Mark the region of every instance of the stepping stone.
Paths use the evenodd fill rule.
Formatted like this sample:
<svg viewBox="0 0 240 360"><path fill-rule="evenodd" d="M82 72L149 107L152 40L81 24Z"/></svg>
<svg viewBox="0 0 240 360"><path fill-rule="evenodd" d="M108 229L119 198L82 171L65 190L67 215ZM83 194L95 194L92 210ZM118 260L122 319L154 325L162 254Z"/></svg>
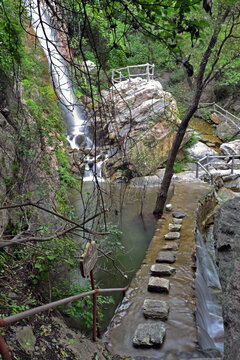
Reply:
<svg viewBox="0 0 240 360"><path fill-rule="evenodd" d="M153 276L149 278L148 288L148 292L149 291L164 293L169 293L170 284L169 280L168 280L164 278L154 277Z"/></svg>
<svg viewBox="0 0 240 360"><path fill-rule="evenodd" d="M150 271L151 271L151 275L156 276L170 276L174 274L175 274L176 270L174 267L168 265L158 264L154 264L153 266L152 264Z"/></svg>
<svg viewBox="0 0 240 360"><path fill-rule="evenodd" d="M133 341L133 345L136 346L150 347L155 346L159 346L163 343L166 332L166 329L164 324L160 322L155 323L155 322L151 323L145 323L139 324L134 334Z"/></svg>
<svg viewBox="0 0 240 360"><path fill-rule="evenodd" d="M171 232L167 233L165 236L164 234L164 239L167 240L176 240L180 239L180 233L178 232Z"/></svg>
<svg viewBox="0 0 240 360"><path fill-rule="evenodd" d="M182 218L173 218L172 220L174 224L182 224L183 220Z"/></svg>
<svg viewBox="0 0 240 360"><path fill-rule="evenodd" d="M172 232L179 232L181 229L182 225L180 224L169 224L168 229Z"/></svg>
<svg viewBox="0 0 240 360"><path fill-rule="evenodd" d="M183 212L176 212L178 211L172 213L172 217L177 218L182 218L186 217L186 214Z"/></svg>
<svg viewBox="0 0 240 360"><path fill-rule="evenodd" d="M174 263L175 261L175 255L170 251L162 251L158 253L156 260L157 263Z"/></svg>
<svg viewBox="0 0 240 360"><path fill-rule="evenodd" d="M144 301L143 308L143 313L145 317L146 318L150 318L163 320L163 321L168 319L169 307L168 303L164 301L158 300L145 299Z"/></svg>
<svg viewBox="0 0 240 360"><path fill-rule="evenodd" d="M178 244L174 243L167 243L163 246L162 250L167 251L165 250L169 251L167 250L177 251L179 248Z"/></svg>
<svg viewBox="0 0 240 360"><path fill-rule="evenodd" d="M172 204L166 204L165 208L167 212L168 211L171 211L172 209Z"/></svg>

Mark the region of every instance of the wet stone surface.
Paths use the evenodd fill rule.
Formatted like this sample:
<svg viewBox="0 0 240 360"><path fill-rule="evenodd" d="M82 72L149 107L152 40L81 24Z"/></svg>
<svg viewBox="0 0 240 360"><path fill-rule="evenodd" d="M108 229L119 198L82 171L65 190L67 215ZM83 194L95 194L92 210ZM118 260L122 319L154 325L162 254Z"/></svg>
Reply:
<svg viewBox="0 0 240 360"><path fill-rule="evenodd" d="M168 229L170 230L168 231L175 232L179 232L181 229L182 225L180 224L169 224Z"/></svg>
<svg viewBox="0 0 240 360"><path fill-rule="evenodd" d="M164 234L164 239L167 240L176 240L180 239L180 233L178 232L171 232L167 233L165 236Z"/></svg>
<svg viewBox="0 0 240 360"><path fill-rule="evenodd" d="M186 214L183 212L176 212L178 211L174 212L173 211L172 216L175 218L182 218L186 217Z"/></svg>
<svg viewBox="0 0 240 360"><path fill-rule="evenodd" d="M158 300L146 299L144 300L143 309L143 313L146 318L151 318L155 319L166 320L168 319L169 307L168 303L164 301Z"/></svg>
<svg viewBox="0 0 240 360"><path fill-rule="evenodd" d="M170 284L169 280L163 278L155 277L154 278L153 276L149 278L148 287L148 291L158 292L163 293L169 293Z"/></svg>
<svg viewBox="0 0 240 360"><path fill-rule="evenodd" d="M182 224L183 220L182 218L173 218L172 220L174 224Z"/></svg>
<svg viewBox="0 0 240 360"><path fill-rule="evenodd" d="M160 251L157 256L156 261L158 263L174 263L175 261L175 255L170 251Z"/></svg>
<svg viewBox="0 0 240 360"><path fill-rule="evenodd" d="M135 332L133 339L133 344L136 346L144 346L142 347L160 346L163 342L166 332L166 330L164 324L157 322L159 323L155 323L139 324Z"/></svg>
<svg viewBox="0 0 240 360"><path fill-rule="evenodd" d="M170 251L177 251L179 248L178 244L174 243L167 243L163 246L162 250L167 251L165 250Z"/></svg>
<svg viewBox="0 0 240 360"><path fill-rule="evenodd" d="M150 271L151 269L151 275L156 276L170 276L174 274L175 274L176 271L174 267L168 265L158 264L154 264L153 266L152 264Z"/></svg>

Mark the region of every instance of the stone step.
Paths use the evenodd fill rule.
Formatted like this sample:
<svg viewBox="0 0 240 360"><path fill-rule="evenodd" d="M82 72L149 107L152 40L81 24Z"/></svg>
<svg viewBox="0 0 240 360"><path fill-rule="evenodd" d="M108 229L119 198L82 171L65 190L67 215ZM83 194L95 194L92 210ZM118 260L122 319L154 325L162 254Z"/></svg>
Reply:
<svg viewBox="0 0 240 360"><path fill-rule="evenodd" d="M166 331L165 325L163 323L159 322L155 323L156 322L152 323L143 323L139 324L134 334L133 339L133 345L136 346L150 347L155 346L160 346L163 342L165 337Z"/></svg>
<svg viewBox="0 0 240 360"><path fill-rule="evenodd" d="M181 219L187 216L186 215L184 212L177 211L172 213L172 217L180 219L179 218Z"/></svg>
<svg viewBox="0 0 240 360"><path fill-rule="evenodd" d="M151 276L149 279L148 286L148 291L164 293L168 294L169 293L170 285L170 281L164 278L155 277Z"/></svg>
<svg viewBox="0 0 240 360"><path fill-rule="evenodd" d="M153 266L152 264L150 271L151 271L151 275L156 276L170 276L174 274L175 274L176 270L174 267L168 265L158 264L154 264Z"/></svg>
<svg viewBox="0 0 240 360"><path fill-rule="evenodd" d="M156 258L156 262L159 263L174 263L175 261L175 256L173 252L169 251L160 251L157 256Z"/></svg>
<svg viewBox="0 0 240 360"><path fill-rule="evenodd" d="M173 242L174 243L169 243L171 242L167 243L162 247L162 250L167 251L177 251L179 248L178 244Z"/></svg>
<svg viewBox="0 0 240 360"><path fill-rule="evenodd" d="M163 320L163 321L168 319L169 307L168 303L164 301L158 300L146 299L144 300L143 309L143 313L145 317L146 318L150 318Z"/></svg>
<svg viewBox="0 0 240 360"><path fill-rule="evenodd" d="M182 224L183 220L182 218L173 218L172 220L174 224Z"/></svg>
<svg viewBox="0 0 240 360"><path fill-rule="evenodd" d="M164 234L164 239L167 240L179 240L180 238L180 233L178 232L171 232L167 233L165 236Z"/></svg>
<svg viewBox="0 0 240 360"><path fill-rule="evenodd" d="M172 232L177 232L181 231L181 229L182 225L180 224L174 224L170 223L168 227L169 231Z"/></svg>

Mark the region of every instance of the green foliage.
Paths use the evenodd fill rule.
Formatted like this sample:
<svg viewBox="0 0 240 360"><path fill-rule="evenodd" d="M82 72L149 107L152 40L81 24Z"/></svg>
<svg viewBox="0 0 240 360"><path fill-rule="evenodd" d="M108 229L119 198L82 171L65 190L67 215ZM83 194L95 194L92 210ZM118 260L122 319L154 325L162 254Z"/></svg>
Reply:
<svg viewBox="0 0 240 360"><path fill-rule="evenodd" d="M125 248L122 243L122 230L121 232L117 225L112 224L111 222L107 222L107 227L103 226L105 225L100 226L99 231L104 232L109 232L109 234L105 236L101 236L98 241L98 247L106 252L110 251L114 253L115 257L119 252L123 252Z"/></svg>
<svg viewBox="0 0 240 360"><path fill-rule="evenodd" d="M174 163L173 169L174 171L174 173L179 173L183 171L184 169L185 171L185 165L183 161L179 159L176 159Z"/></svg>
<svg viewBox="0 0 240 360"><path fill-rule="evenodd" d="M194 132L191 132L191 136L190 138L184 146L185 149L190 148L194 145L199 141L197 136L196 136Z"/></svg>
<svg viewBox="0 0 240 360"><path fill-rule="evenodd" d="M93 320L93 296L86 296L86 297L74 301L65 305L60 306L61 311L70 317L75 318L79 318L82 326L87 329L91 329ZM59 299L71 296L90 291L92 290L89 282L88 285L82 285L76 282L69 285L69 282L64 282L59 286L53 287L52 292L53 290L53 296L57 299ZM102 309L104 305L114 303L113 297L108 296L97 295L98 306L99 320L101 322L103 317L102 313Z"/></svg>
<svg viewBox="0 0 240 360"><path fill-rule="evenodd" d="M12 74L12 72L15 66L20 64L22 55L22 35L24 31L20 24L19 19L19 0L2 0L0 3L0 45L1 49L0 54L0 73L2 72L8 75Z"/></svg>

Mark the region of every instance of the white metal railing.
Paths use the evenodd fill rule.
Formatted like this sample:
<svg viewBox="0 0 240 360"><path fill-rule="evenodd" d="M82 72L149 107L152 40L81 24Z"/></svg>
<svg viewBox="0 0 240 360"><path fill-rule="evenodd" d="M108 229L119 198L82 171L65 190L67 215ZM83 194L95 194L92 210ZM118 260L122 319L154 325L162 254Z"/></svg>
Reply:
<svg viewBox="0 0 240 360"><path fill-rule="evenodd" d="M128 79L130 82L131 78L138 77L146 77L147 81L153 80L154 76L154 69L155 65L147 63L147 64L129 66L117 69L113 69L112 72L112 82L113 84L118 83L127 79ZM142 73L132 73L132 69L133 70L138 68L144 68Z"/></svg>
<svg viewBox="0 0 240 360"><path fill-rule="evenodd" d="M214 112L220 115L225 118L226 123L230 122L233 126L235 126L240 132L240 118L239 118L223 108L214 102L212 103L203 103L199 104L201 109L201 106L206 107L212 107Z"/></svg>
<svg viewBox="0 0 240 360"><path fill-rule="evenodd" d="M227 158L232 161L229 163L231 166L231 174L234 174L234 171L235 159L239 159L240 158L240 154L226 155L208 155L207 153L207 155L200 159L201 160L196 161L196 178L199 178L199 170L201 167L204 171L204 172L208 174L211 180L211 182L212 186L214 182L213 177L213 173L212 175L209 171L209 165L213 165L215 159Z"/></svg>

